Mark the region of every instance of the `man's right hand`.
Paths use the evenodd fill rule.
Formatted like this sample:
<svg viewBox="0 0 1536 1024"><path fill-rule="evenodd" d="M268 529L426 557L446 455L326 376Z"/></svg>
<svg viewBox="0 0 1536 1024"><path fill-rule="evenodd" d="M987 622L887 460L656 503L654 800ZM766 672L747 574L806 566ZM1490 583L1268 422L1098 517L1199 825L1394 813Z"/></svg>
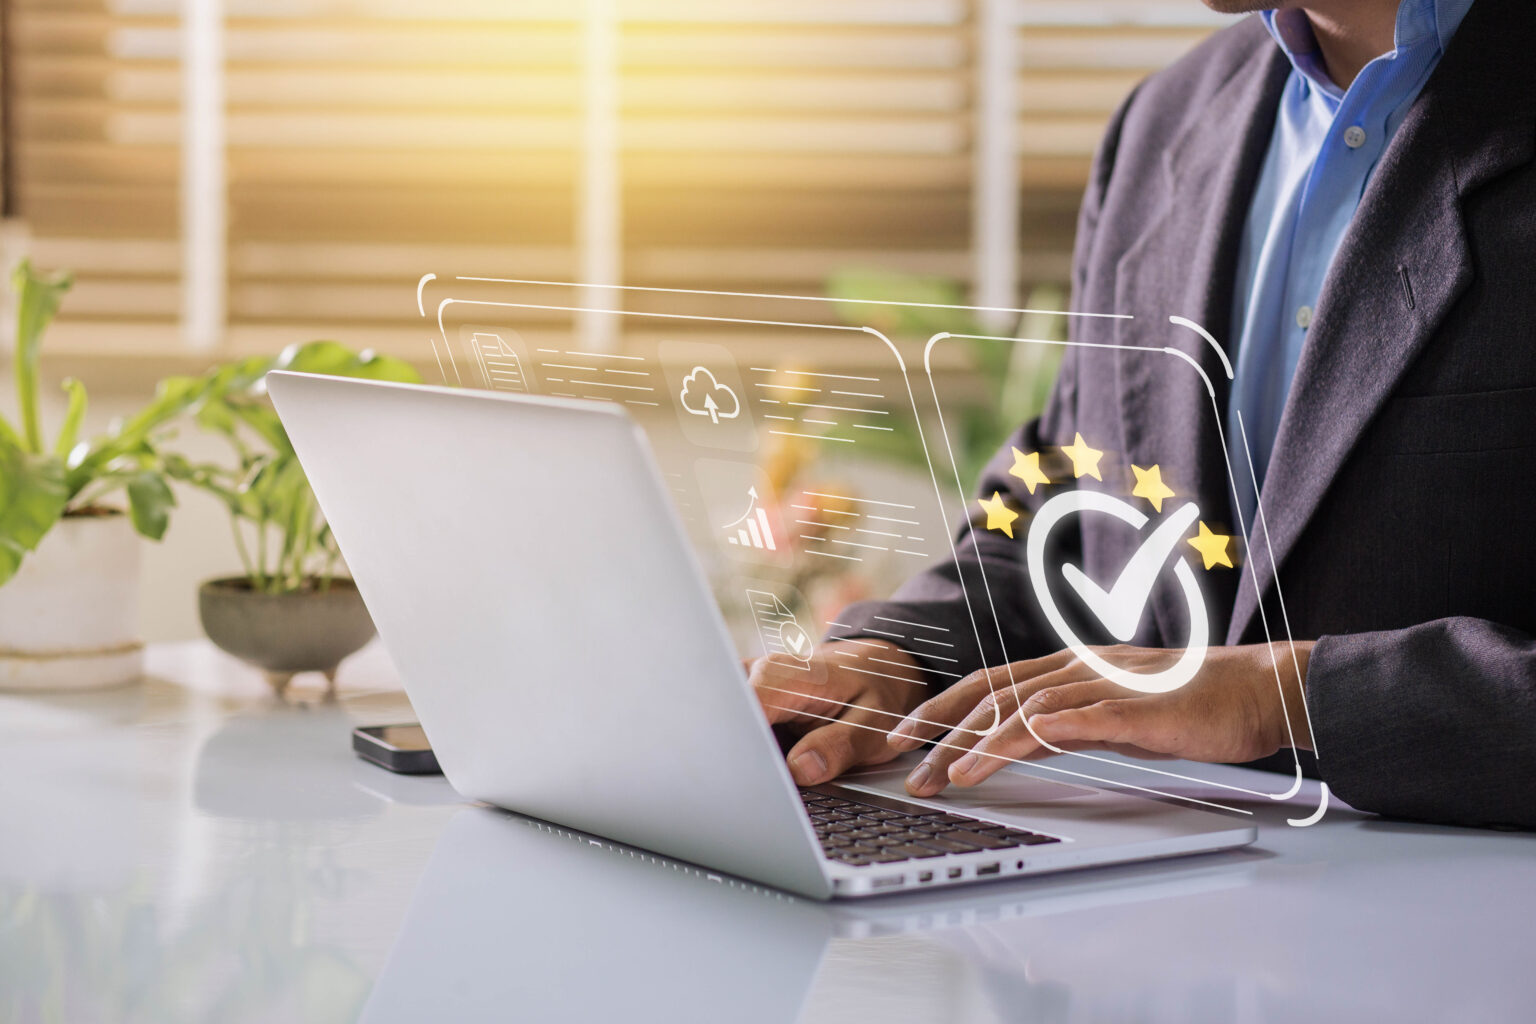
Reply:
<svg viewBox="0 0 1536 1024"><path fill-rule="evenodd" d="M886 733L931 694L918 665L907 653L889 643L865 640L832 642L817 647L809 666L786 655L777 654L758 659L749 666L749 678L771 724L788 726L801 735L785 757L796 784L806 786L825 782L856 766L884 764L900 754L886 742Z"/></svg>

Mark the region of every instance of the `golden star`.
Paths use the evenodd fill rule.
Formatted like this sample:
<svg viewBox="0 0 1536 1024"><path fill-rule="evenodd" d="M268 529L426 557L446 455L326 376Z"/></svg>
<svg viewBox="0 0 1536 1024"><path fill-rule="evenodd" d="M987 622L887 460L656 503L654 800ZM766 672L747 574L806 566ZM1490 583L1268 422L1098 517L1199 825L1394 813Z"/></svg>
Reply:
<svg viewBox="0 0 1536 1024"><path fill-rule="evenodd" d="M1076 433L1073 445L1063 446L1062 451L1071 459L1075 478L1080 478L1087 475L1102 481L1098 463L1104 452L1088 447L1080 433Z"/></svg>
<svg viewBox="0 0 1536 1024"><path fill-rule="evenodd" d="M986 528L990 530L999 530L1011 539L1014 537L1012 525L1019 517L1019 513L1009 509L1002 499L999 492L995 491L991 500L980 499L979 503L987 515Z"/></svg>
<svg viewBox="0 0 1536 1024"><path fill-rule="evenodd" d="M1034 494L1038 485L1052 483L1040 467L1040 452L1026 454L1015 447L1012 450L1015 461L1009 472L1025 484L1030 494Z"/></svg>
<svg viewBox="0 0 1536 1024"><path fill-rule="evenodd" d="M1150 501L1157 512L1161 513L1163 500L1176 496L1174 492L1164 484L1160 471L1160 466L1156 464L1145 470L1133 464L1131 468L1136 478L1136 483L1131 496L1144 498Z"/></svg>
<svg viewBox="0 0 1536 1024"><path fill-rule="evenodd" d="M1235 567L1228 554L1228 547L1232 536L1213 533L1205 523L1201 520L1197 537L1189 539L1188 543L1201 553L1205 569L1209 570L1218 565Z"/></svg>

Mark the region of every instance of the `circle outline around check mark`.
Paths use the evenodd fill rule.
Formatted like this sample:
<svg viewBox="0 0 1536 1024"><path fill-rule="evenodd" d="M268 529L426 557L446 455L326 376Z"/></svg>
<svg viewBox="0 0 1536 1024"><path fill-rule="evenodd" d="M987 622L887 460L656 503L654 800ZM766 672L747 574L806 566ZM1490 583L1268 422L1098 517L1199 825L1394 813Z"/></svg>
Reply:
<svg viewBox="0 0 1536 1024"><path fill-rule="evenodd" d="M1202 664L1208 649L1209 622L1204 600L1188 563L1181 558L1175 562L1174 573L1190 607L1191 638L1177 662L1168 668L1152 673L1129 672L1104 660L1080 640L1061 614L1050 594L1046 581L1045 545L1050 533L1063 518L1086 510L1107 513L1141 531L1149 518L1126 501L1096 491L1074 490L1053 497L1040 508L1030 525L1026 546L1027 564L1034 592L1044 614L1064 645L1085 664L1110 681L1141 693L1166 693L1177 689L1192 679Z"/></svg>
<svg viewBox="0 0 1536 1024"><path fill-rule="evenodd" d="M812 660L814 643L798 621L786 620L779 624L778 633L779 645L789 656L802 663L808 663ZM800 634L804 641L803 646L804 650L803 654L790 645L785 636L785 632L791 629Z"/></svg>

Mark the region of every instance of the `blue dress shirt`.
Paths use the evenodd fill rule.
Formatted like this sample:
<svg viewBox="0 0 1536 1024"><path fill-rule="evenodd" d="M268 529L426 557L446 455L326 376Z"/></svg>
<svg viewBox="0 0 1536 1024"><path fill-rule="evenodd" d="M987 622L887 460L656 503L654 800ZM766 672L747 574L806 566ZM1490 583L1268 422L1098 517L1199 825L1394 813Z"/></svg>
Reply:
<svg viewBox="0 0 1536 1024"><path fill-rule="evenodd" d="M1239 332L1235 376L1227 416L1227 442L1244 526L1251 529L1257 496L1250 485L1238 414L1242 417L1258 483L1262 486L1280 424L1281 416L1329 264L1347 229L1375 166L1470 6L1473 0L1401 0L1395 23L1394 49L1368 63L1345 91L1328 78L1308 17L1301 9L1264 11L1262 19L1292 64L1245 226L1237 263L1232 326Z"/></svg>

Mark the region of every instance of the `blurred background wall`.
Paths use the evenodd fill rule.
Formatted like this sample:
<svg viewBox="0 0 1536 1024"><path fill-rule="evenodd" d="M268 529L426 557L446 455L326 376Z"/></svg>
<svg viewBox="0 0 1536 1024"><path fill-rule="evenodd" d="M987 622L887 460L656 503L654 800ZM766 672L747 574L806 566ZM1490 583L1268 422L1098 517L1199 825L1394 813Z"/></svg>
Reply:
<svg viewBox="0 0 1536 1024"><path fill-rule="evenodd" d="M76 271L78 282L44 350L49 378L77 375L91 388L93 428L145 400L158 377L320 336L400 354L427 369L432 357L415 304L417 278L426 272L820 295L829 277L852 266L946 279L981 305L1016 306L1041 285L1066 283L1076 209L1094 146L1110 111L1141 77L1175 59L1224 21L1193 0L3 0L3 256ZM165 543L146 551L145 627L150 640L195 636L194 583L235 565L220 510L190 494ZM612 330L590 343L623 347L628 339Z"/></svg>

